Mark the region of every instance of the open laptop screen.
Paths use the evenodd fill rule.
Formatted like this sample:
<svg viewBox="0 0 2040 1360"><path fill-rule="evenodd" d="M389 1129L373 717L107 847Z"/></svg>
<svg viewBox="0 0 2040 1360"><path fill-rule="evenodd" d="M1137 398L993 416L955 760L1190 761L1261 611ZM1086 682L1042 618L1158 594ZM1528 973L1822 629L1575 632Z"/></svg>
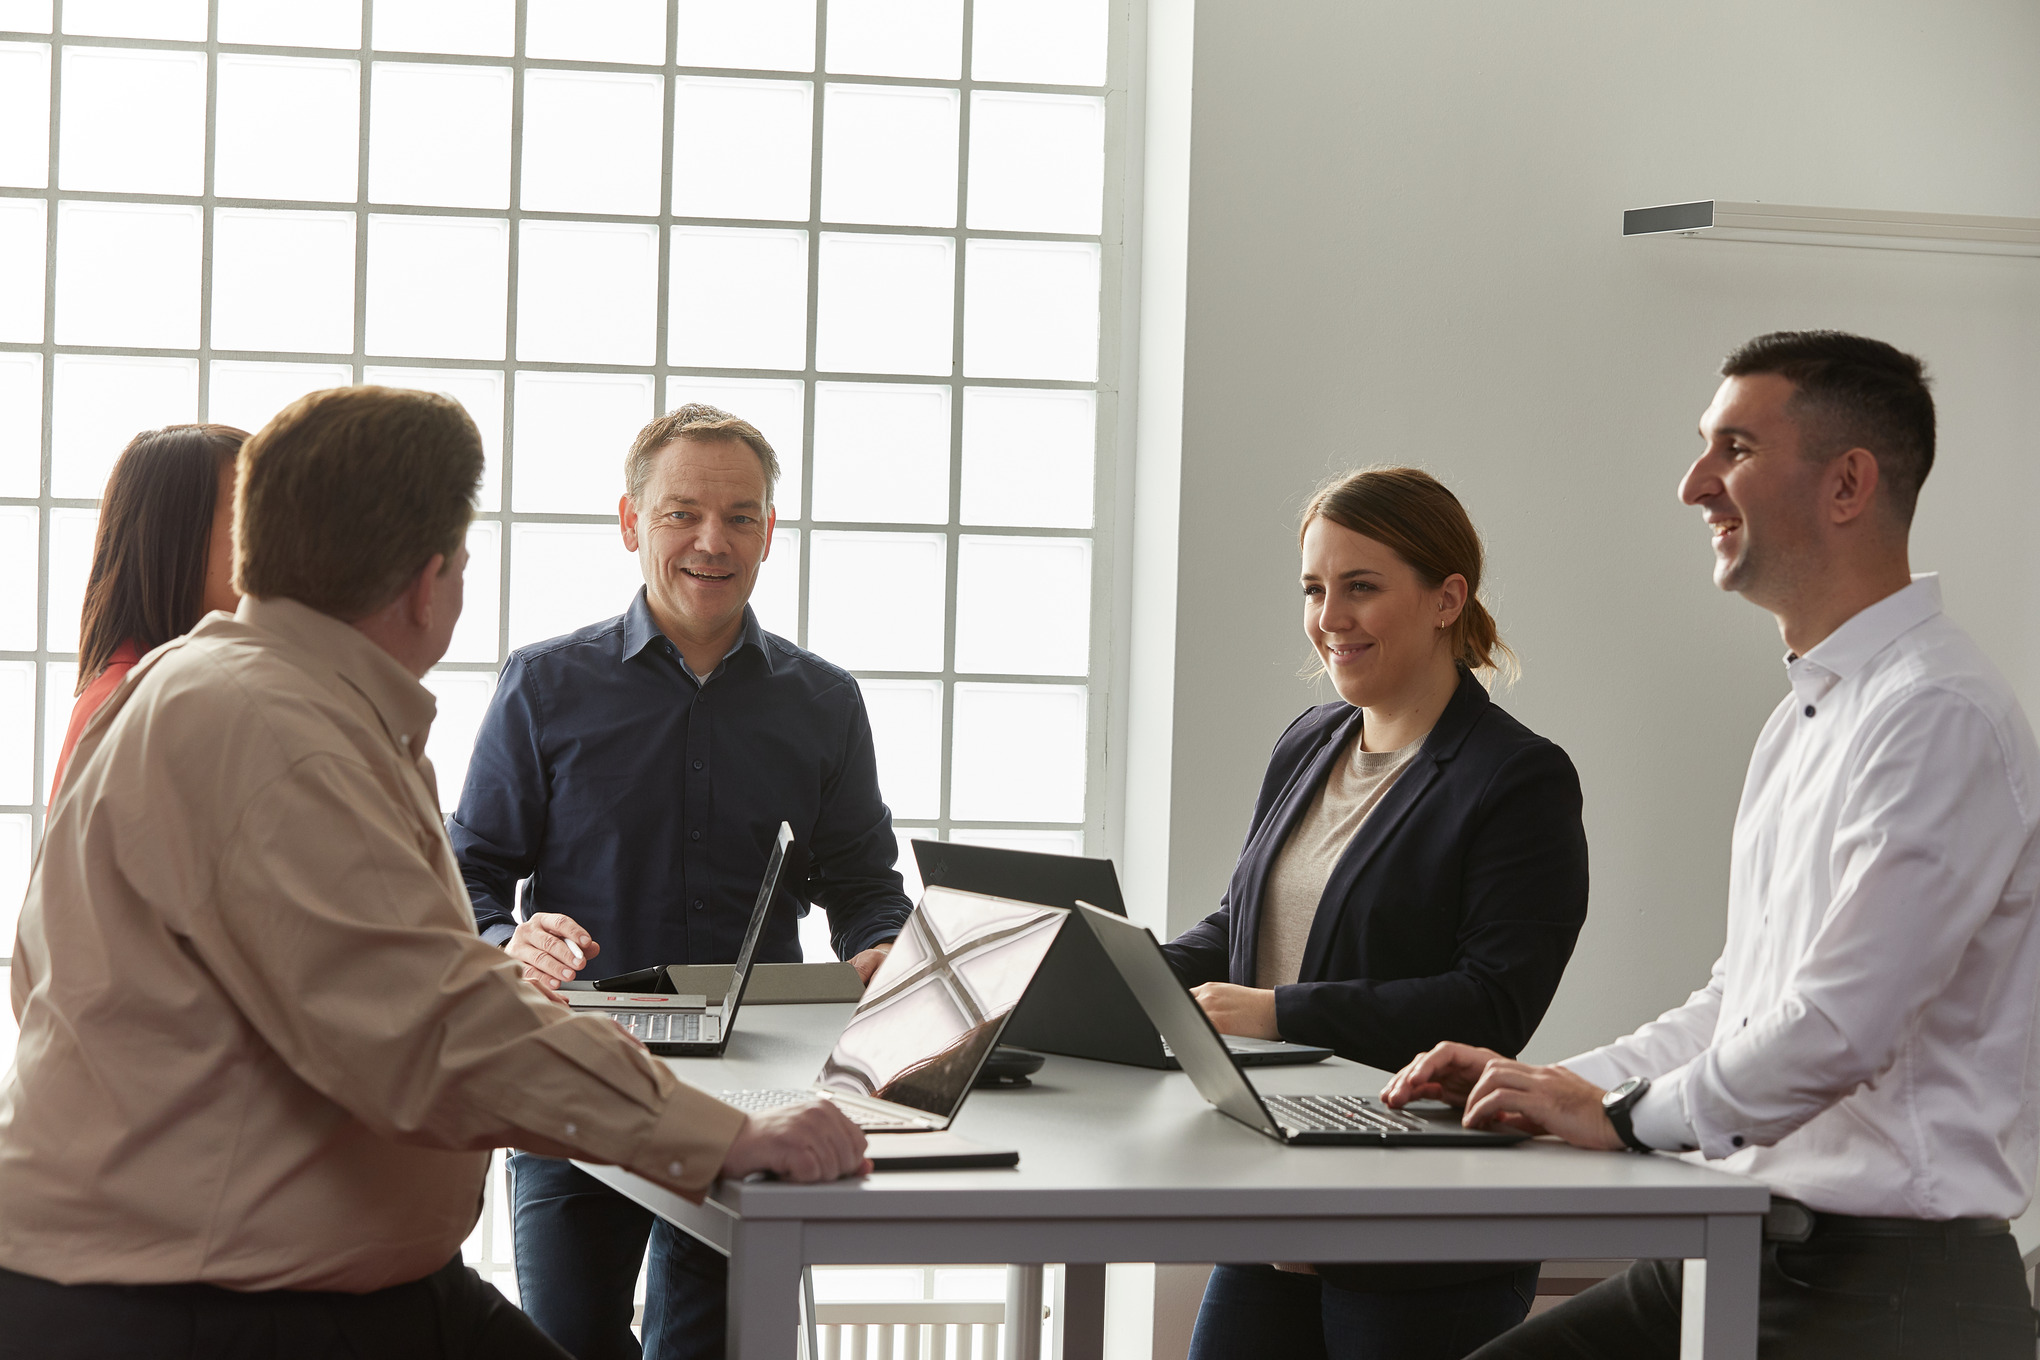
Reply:
<svg viewBox="0 0 2040 1360"><path fill-rule="evenodd" d="M855 1095L874 1097L947 1118L960 1106L1012 1008L1021 1000L1067 915L1065 911L931 886L874 977L818 1077L817 1085Z"/></svg>

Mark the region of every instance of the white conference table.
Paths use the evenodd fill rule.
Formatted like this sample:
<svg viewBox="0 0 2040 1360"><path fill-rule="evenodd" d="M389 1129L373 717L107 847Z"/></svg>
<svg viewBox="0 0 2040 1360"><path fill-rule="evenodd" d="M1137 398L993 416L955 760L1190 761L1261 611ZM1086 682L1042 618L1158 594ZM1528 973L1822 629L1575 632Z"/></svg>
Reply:
<svg viewBox="0 0 2040 1360"><path fill-rule="evenodd" d="M1051 1055L1029 1089L973 1091L954 1127L962 1137L1021 1151L1017 1169L892 1173L813 1186L761 1181L722 1182L697 1206L625 1170L582 1164L584 1170L729 1256L729 1353L733 1360L782 1360L795 1354L801 1271L812 1264L1066 1263L1063 1340L1067 1360L1101 1357L1105 1262L1518 1260L1646 1257L1687 1260L1682 1360L1750 1360L1755 1355L1757 1272L1767 1191L1758 1183L1662 1157L1588 1152L1546 1140L1497 1149L1285 1147L1217 1113L1181 1075ZM807 1086L851 1011L850 1005L747 1006L723 1059L667 1059L680 1078L709 1091ZM1251 1069L1255 1084L1268 1093L1378 1092L1384 1074L1335 1059L1318 1065Z"/></svg>

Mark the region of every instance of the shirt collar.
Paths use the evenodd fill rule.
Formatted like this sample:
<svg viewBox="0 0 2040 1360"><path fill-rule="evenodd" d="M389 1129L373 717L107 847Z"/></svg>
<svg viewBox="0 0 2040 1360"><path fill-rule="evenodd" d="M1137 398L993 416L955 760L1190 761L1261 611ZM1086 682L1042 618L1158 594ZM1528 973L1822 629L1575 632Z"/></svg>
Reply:
<svg viewBox="0 0 2040 1360"><path fill-rule="evenodd" d="M436 701L431 691L371 639L349 624L291 599L244 596L234 616L242 623L279 638L323 662L370 704L395 743L413 760L423 753L436 712Z"/></svg>
<svg viewBox="0 0 2040 1360"><path fill-rule="evenodd" d="M1911 584L1858 612L1805 654L1785 657L1788 676L1797 690L1806 698L1820 698L1835 684L1856 674L1873 658L1901 636L1942 611L1938 573L1914 574Z"/></svg>
<svg viewBox="0 0 2040 1360"><path fill-rule="evenodd" d="M665 643L664 648L698 684L704 678L695 676L676 647L667 642L650 613L646 588L640 587L624 617L624 659L629 660L656 643ZM746 647L754 648L769 667L770 654L765 645L763 630L752 608L746 604L739 635L721 660L725 663Z"/></svg>

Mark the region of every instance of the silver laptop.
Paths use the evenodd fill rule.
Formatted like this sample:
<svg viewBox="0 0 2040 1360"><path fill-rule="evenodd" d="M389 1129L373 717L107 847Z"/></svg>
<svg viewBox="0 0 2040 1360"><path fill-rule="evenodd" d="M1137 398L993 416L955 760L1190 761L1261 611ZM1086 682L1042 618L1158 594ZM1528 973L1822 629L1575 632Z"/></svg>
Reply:
<svg viewBox="0 0 2040 1360"><path fill-rule="evenodd" d="M938 887L928 888L809 1088L720 1092L722 1100L746 1110L764 1110L820 1097L836 1103L860 1127L873 1132L941 1131L952 1123L1010 1017L1070 914L1065 910Z"/></svg>
<svg viewBox="0 0 2040 1360"><path fill-rule="evenodd" d="M789 823L781 822L725 994L712 1005L706 996L619 988L615 984L624 979L611 979L588 990L564 989L558 992L573 1009L606 1015L660 1056L721 1056L727 1045L751 975L754 956L793 841ZM664 968L627 976L650 984L667 977Z"/></svg>
<svg viewBox="0 0 2040 1360"><path fill-rule="evenodd" d="M1393 1110L1375 1097L1343 1093L1291 1096L1262 1095L1250 1082L1200 1006L1176 976L1150 931L1079 901L1076 916L1094 934L1203 1097L1224 1114L1269 1137L1288 1144L1424 1145L1465 1147L1506 1145L1523 1141L1528 1135L1508 1129L1466 1129L1449 1107Z"/></svg>

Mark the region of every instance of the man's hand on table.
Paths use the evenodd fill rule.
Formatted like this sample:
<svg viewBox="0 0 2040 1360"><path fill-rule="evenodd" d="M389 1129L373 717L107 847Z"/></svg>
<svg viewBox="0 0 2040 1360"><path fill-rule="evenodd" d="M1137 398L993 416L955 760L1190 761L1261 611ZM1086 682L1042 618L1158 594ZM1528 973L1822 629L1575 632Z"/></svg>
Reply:
<svg viewBox="0 0 2040 1360"><path fill-rule="evenodd" d="M1193 995L1219 1033L1240 1037L1273 1040L1281 1039L1277 1021L1274 990L1250 988L1228 983L1208 982L1191 989Z"/></svg>
<svg viewBox="0 0 2040 1360"><path fill-rule="evenodd" d="M537 985L553 1000L566 1004L556 993L560 984L574 979L600 952L601 946L571 918L558 913L539 912L517 926L504 951L523 963L522 978Z"/></svg>
<svg viewBox="0 0 2040 1360"><path fill-rule="evenodd" d="M880 965L893 947L893 941L886 941L856 954L848 961L857 971L862 982L868 984Z"/></svg>
<svg viewBox="0 0 2040 1360"><path fill-rule="evenodd" d="M1395 1109L1418 1099L1436 1099L1465 1108L1462 1121L1469 1128L1504 1126L1534 1135L1553 1134L1576 1146L1599 1150L1621 1150L1624 1145L1600 1104L1605 1091L1563 1067L1522 1064L1487 1049L1447 1042L1438 1045L1403 1068L1382 1091L1382 1100Z"/></svg>
<svg viewBox="0 0 2040 1360"><path fill-rule="evenodd" d="M873 1164L865 1157L866 1136L836 1105L822 1099L750 1114L726 1152L721 1171L723 1178L736 1179L758 1172L769 1172L786 1181L816 1182L869 1173Z"/></svg>

